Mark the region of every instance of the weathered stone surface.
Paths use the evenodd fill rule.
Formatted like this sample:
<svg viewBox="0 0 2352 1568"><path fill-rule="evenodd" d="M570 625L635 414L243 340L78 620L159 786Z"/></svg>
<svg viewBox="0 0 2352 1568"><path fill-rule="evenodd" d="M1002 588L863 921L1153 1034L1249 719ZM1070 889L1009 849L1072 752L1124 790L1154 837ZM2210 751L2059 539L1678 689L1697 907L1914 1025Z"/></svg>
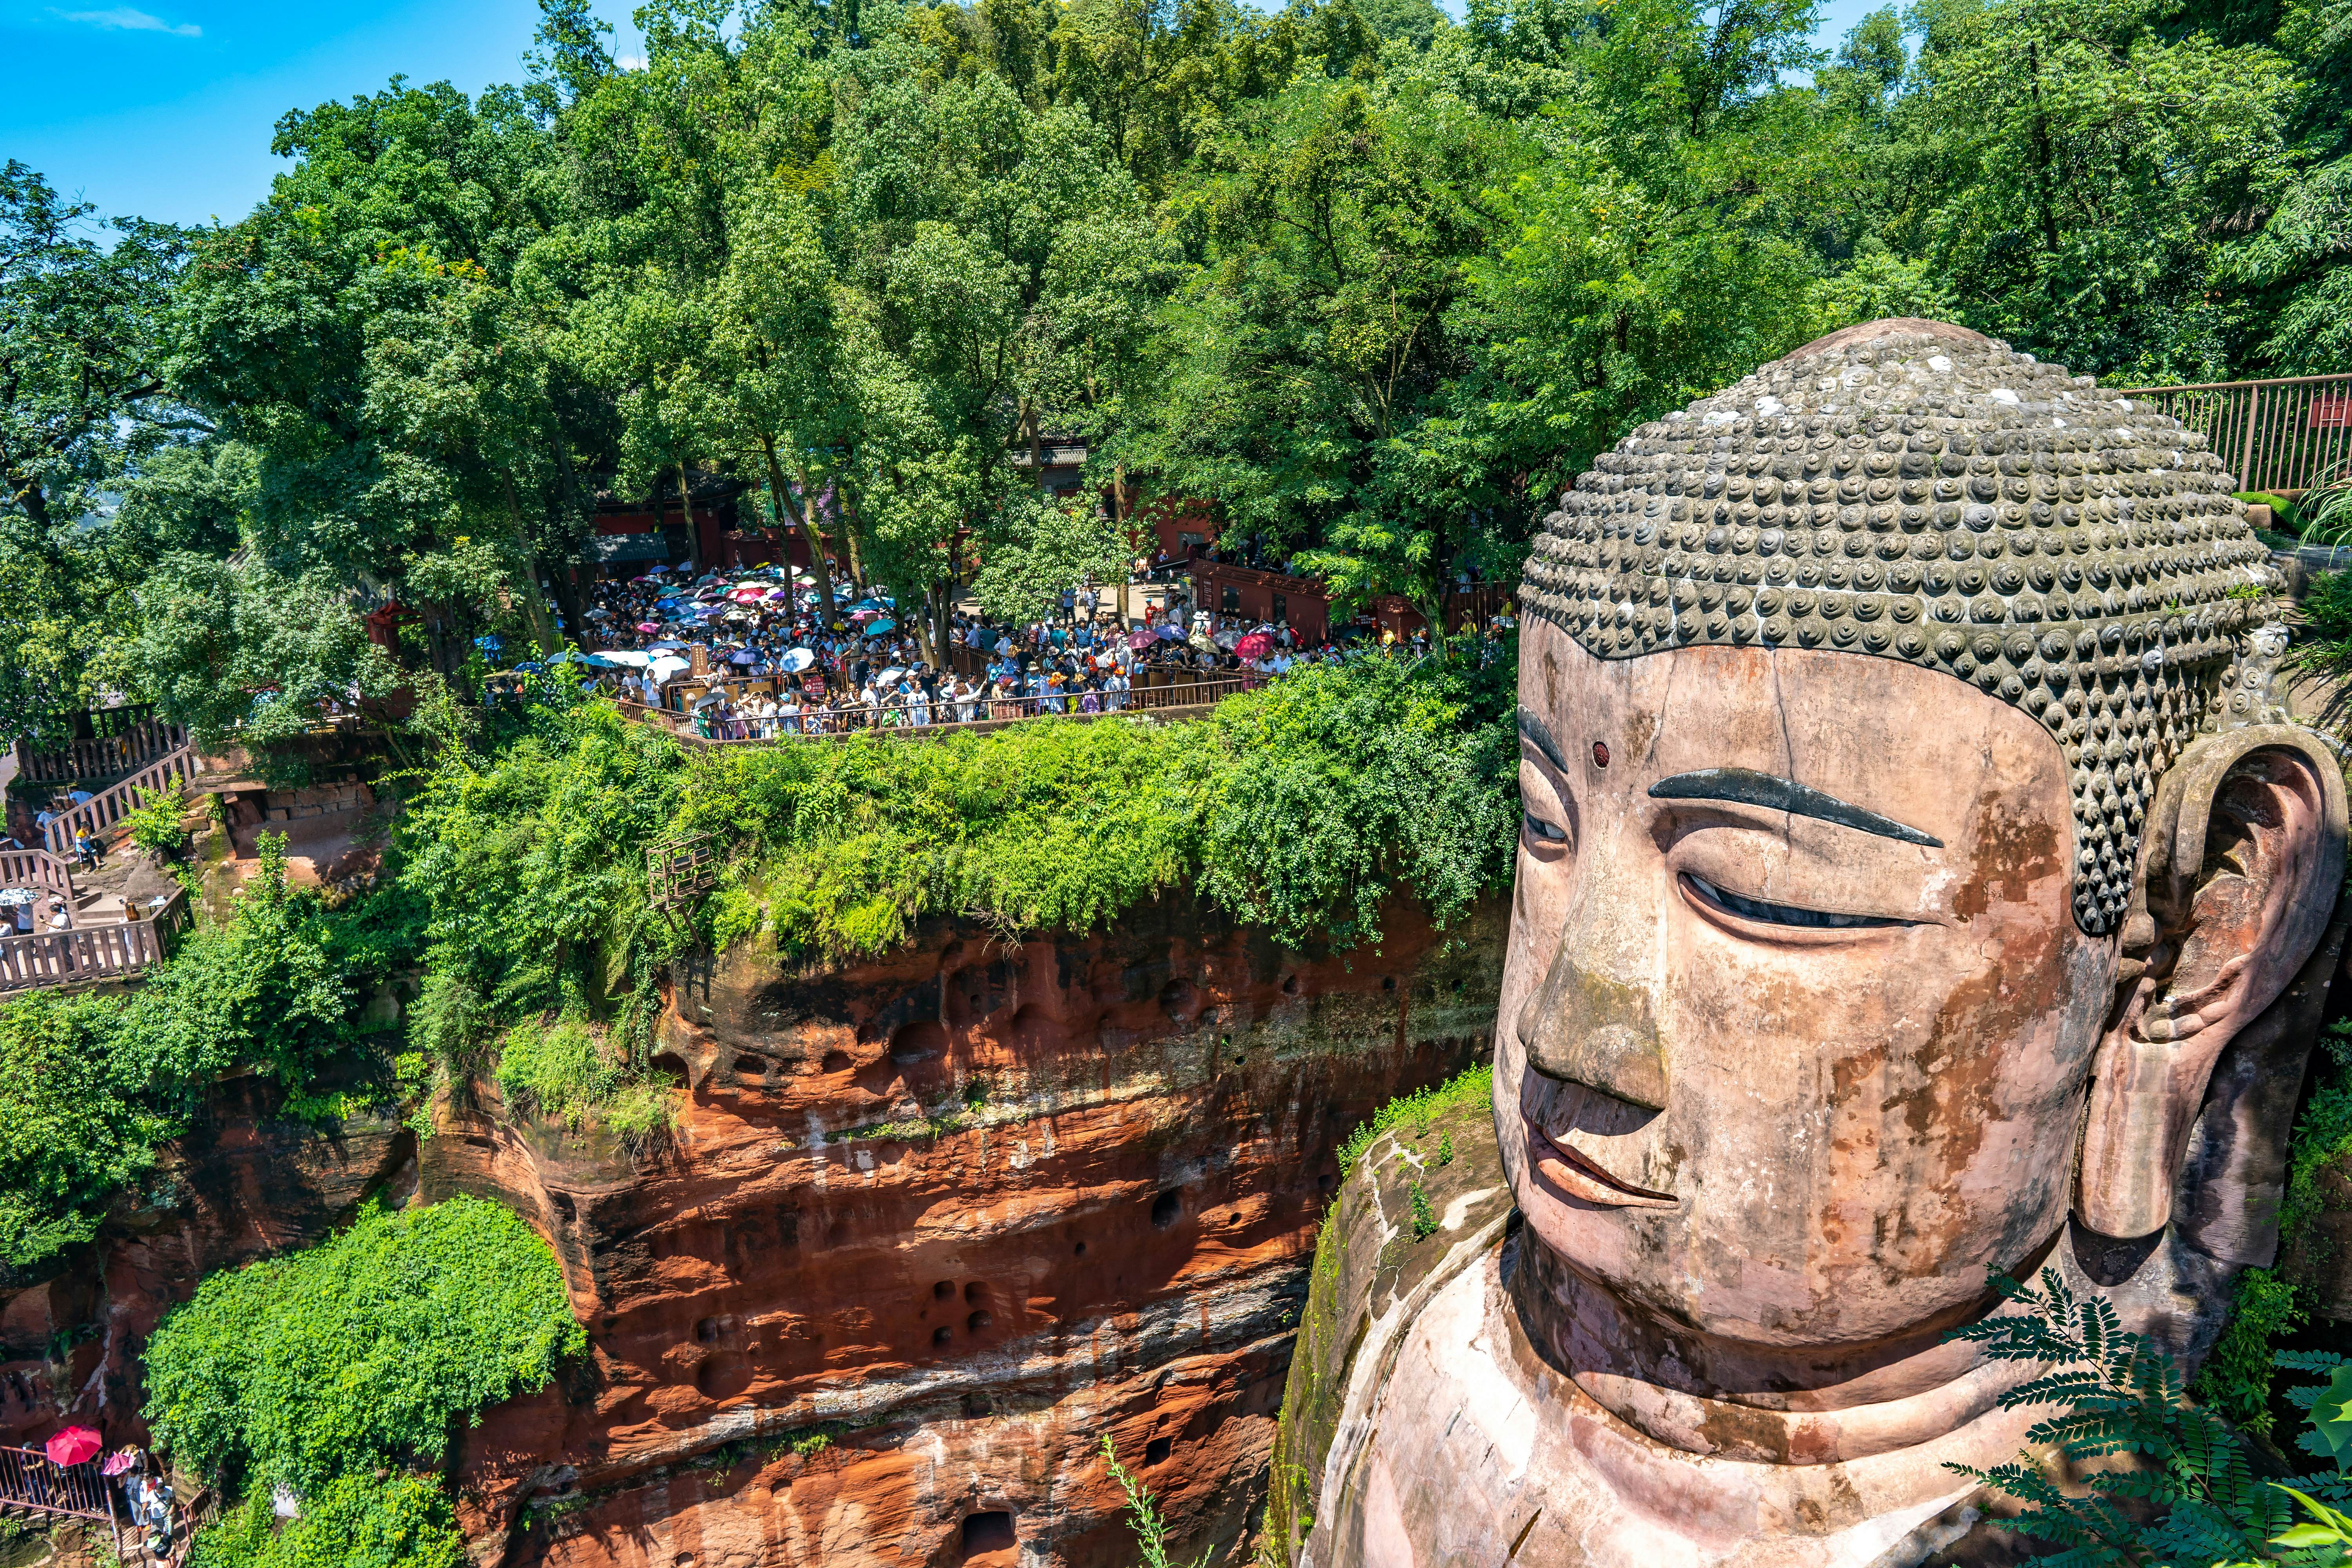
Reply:
<svg viewBox="0 0 2352 1568"><path fill-rule="evenodd" d="M1133 912L1107 934L1007 947L982 930L934 925L906 951L834 973L788 974L753 951L730 955L688 976L662 1023L656 1063L680 1082L675 1142L635 1162L606 1138L509 1121L487 1087L440 1102L422 1146L388 1119L327 1139L273 1121L257 1084L230 1085L209 1131L178 1152L172 1183L51 1278L0 1283L0 1321L12 1345L93 1324L62 1372L30 1355L0 1370L1 1441L36 1437L58 1425L60 1388L116 1442L138 1437L136 1354L155 1322L210 1269L315 1240L373 1190L396 1202L471 1192L504 1200L542 1230L562 1258L592 1352L560 1385L490 1411L455 1457L462 1511L480 1563L646 1567L1021 1562L1037 1568L1129 1563L1135 1552L1098 1447L1107 1433L1160 1498L1191 1548L1243 1538L1258 1499L1318 1215L1338 1177L1335 1146L1381 1102L1481 1058L1493 1023L1503 918L1491 909L1441 936L1408 906L1391 909L1381 951L1292 955L1180 900Z"/></svg>
<svg viewBox="0 0 2352 1568"><path fill-rule="evenodd" d="M1005 948L977 931L944 929L877 963L812 979L787 976L752 952L731 955L679 988L656 1058L689 1085L676 1149L633 1172L609 1150L457 1116L425 1148L425 1193L480 1189L546 1215L594 1337L595 1368L572 1390L497 1412L468 1442L464 1468L476 1534L511 1563L641 1565L989 1562L1002 1523L1030 1564L1125 1563L1134 1552L1097 1446L1108 1433L1196 1544L1242 1536L1260 1483L1318 1213L1337 1176L1333 1147L1379 1103L1475 1058L1490 1026L1500 921L1490 914L1447 943L1401 910L1381 952L1304 959L1171 904L1137 912L1105 937ZM805 1458L790 1442L819 1430L834 1440Z"/></svg>

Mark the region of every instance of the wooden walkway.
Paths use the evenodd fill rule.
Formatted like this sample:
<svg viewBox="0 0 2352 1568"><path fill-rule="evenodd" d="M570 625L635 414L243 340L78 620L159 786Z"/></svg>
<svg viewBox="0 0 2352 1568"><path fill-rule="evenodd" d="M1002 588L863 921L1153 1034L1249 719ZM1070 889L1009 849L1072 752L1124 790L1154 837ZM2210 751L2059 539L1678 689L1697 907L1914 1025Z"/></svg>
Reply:
<svg viewBox="0 0 2352 1568"><path fill-rule="evenodd" d="M37 752L20 742L17 748L19 779L33 784L110 778L138 769L188 743L186 729L154 717L152 705L143 704L94 711L89 716L99 733L89 739L73 741L61 747Z"/></svg>
<svg viewBox="0 0 2352 1568"><path fill-rule="evenodd" d="M184 743L126 778L50 819L42 831L49 851L60 856L71 856L76 834L85 831L97 839L154 795L160 795L189 778L194 771L195 757L193 746Z"/></svg>
<svg viewBox="0 0 2352 1568"><path fill-rule="evenodd" d="M158 920L131 921L0 938L0 994L38 987L75 986L140 976L164 963L174 922ZM185 913L184 900L173 907Z"/></svg>

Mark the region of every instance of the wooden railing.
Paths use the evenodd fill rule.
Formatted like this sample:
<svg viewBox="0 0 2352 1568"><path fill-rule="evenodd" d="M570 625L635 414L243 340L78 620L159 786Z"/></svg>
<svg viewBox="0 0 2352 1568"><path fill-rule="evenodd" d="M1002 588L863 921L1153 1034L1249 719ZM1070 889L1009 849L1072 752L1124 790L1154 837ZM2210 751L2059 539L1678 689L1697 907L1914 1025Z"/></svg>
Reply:
<svg viewBox="0 0 2352 1568"><path fill-rule="evenodd" d="M119 783L50 819L44 828L45 842L54 854L70 856L77 833L86 832L97 838L144 802L146 795L162 793L194 773L194 748L184 745Z"/></svg>
<svg viewBox="0 0 2352 1568"><path fill-rule="evenodd" d="M2206 436L2215 452L2236 477L2240 490L2275 492L2304 490L2344 477L2352 461L2352 374L2240 382L2125 388L2105 395L2152 406Z"/></svg>
<svg viewBox="0 0 2352 1568"><path fill-rule="evenodd" d="M34 752L20 744L18 750L19 775L25 782L37 784L110 777L137 769L186 744L187 733L184 727L152 717L151 707L145 706L101 710L89 716L101 732L97 738L75 741L53 750Z"/></svg>
<svg viewBox="0 0 2352 1568"><path fill-rule="evenodd" d="M139 921L125 923L83 927L64 931L0 937L0 994L36 987L80 984L136 975L162 964L166 957L167 925L158 921Z"/></svg>
<svg viewBox="0 0 2352 1568"><path fill-rule="evenodd" d="M69 1467L58 1467L38 1450L0 1446L0 1502L45 1513L107 1523L120 1549L119 1518L112 1488L95 1462Z"/></svg>
<svg viewBox="0 0 2352 1568"><path fill-rule="evenodd" d="M62 896L70 919L78 899L71 875L70 862L41 849L21 850L0 850L0 888L46 889Z"/></svg>

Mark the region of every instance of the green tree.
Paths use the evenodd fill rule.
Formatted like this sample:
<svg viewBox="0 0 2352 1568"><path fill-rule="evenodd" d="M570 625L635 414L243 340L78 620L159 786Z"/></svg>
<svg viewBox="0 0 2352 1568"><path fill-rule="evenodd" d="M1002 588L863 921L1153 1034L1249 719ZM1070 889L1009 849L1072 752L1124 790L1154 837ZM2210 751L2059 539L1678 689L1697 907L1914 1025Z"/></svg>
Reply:
<svg viewBox="0 0 2352 1568"><path fill-rule="evenodd" d="M1926 256L1969 323L2081 372L2155 381L2221 379L2229 366L2230 302L2216 289L2218 255L2230 216L2273 198L2287 174L2285 134L2296 91L2288 60L2261 45L2222 46L2204 32L2168 37L2158 7L2143 0L2002 0L1997 5L1939 4L1925 12L1926 32L1888 167L1898 205L1887 232L1899 251Z"/></svg>
<svg viewBox="0 0 2352 1568"><path fill-rule="evenodd" d="M118 648L136 618L128 595L138 564L110 528L116 492L141 464L204 432L204 423L171 395L163 351L170 301L186 258L186 236L179 229L124 217L102 237L89 205L62 199L37 172L12 159L0 171L0 628L9 650L0 660L0 743L64 740L73 713L94 704L102 688L129 680Z"/></svg>

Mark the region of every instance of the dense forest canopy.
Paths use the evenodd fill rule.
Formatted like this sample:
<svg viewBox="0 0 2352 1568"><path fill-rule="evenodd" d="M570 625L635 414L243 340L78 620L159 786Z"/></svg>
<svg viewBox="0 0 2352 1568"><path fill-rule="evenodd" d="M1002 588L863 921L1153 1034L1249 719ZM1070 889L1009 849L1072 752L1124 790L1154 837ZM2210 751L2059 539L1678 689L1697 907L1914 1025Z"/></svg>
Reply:
<svg viewBox="0 0 2352 1568"><path fill-rule="evenodd" d="M329 700L382 694L454 666L479 633L551 640L599 489L670 500L707 475L740 480L750 523L807 527L929 629L978 552L1015 577L1024 558L1112 558L1150 496L1203 497L1341 592L1431 597L1462 569L1511 572L1544 496L1628 427L1835 326L1889 313L1944 316L2115 382L2336 371L2352 363L2351 0L1931 0L1872 15L1825 56L1801 0L1473 0L1458 25L1424 0L1299 0L1273 15L1224 0L995 0L909 7L887 0L659 0L638 10L646 58L624 69L583 0L545 0L524 81L479 95L408 82L285 115L273 145L289 162L268 199L236 225L192 231L90 213L13 161L0 176L0 739L50 737L100 689L152 698L208 733L300 728ZM1084 437L1106 516L1055 514L1027 460L1047 435ZM419 613L396 655L367 640L359 616L392 597Z"/></svg>

